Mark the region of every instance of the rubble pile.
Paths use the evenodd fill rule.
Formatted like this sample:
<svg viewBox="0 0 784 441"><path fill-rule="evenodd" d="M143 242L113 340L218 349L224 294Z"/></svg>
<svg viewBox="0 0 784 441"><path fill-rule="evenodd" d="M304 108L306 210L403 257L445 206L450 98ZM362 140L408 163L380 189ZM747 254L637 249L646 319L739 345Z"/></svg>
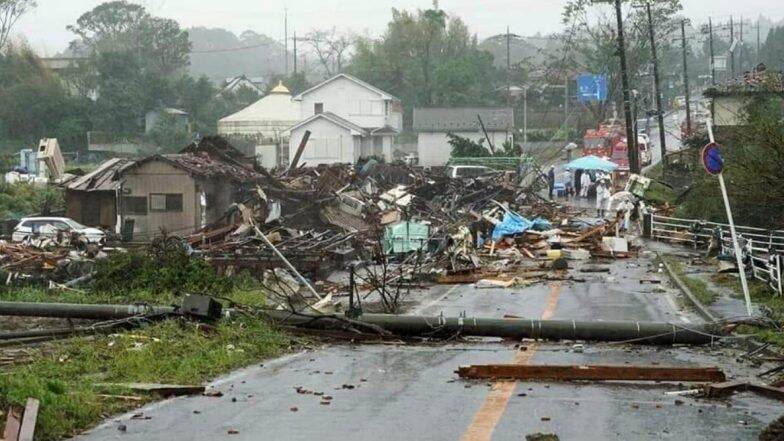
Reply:
<svg viewBox="0 0 784 441"><path fill-rule="evenodd" d="M464 179L451 178L441 172L425 170L402 164L379 164L372 161L357 166L333 165L265 173L265 178L242 203L235 204L221 219L184 239L197 252L226 274L243 269L267 270L281 266L281 262L260 237L255 227L300 271L316 278L346 267L349 262L362 261L377 263L382 256L404 265L412 263L412 254L418 254L419 270L435 274L437 282L453 283L463 280L474 282L485 277L505 273L540 269L556 258L587 259L592 255L608 257L626 257L631 253L624 238L604 238L613 231L616 223L586 216L582 210L571 208L543 199L535 189L520 185L514 173L500 172Z"/></svg>

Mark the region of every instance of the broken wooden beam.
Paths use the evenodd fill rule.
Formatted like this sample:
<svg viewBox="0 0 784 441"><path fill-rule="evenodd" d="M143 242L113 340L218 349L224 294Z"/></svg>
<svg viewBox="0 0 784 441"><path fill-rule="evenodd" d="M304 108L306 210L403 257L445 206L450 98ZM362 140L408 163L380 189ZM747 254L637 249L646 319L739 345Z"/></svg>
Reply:
<svg viewBox="0 0 784 441"><path fill-rule="evenodd" d="M508 364L495 364L493 365L478 365L460 366L457 372L461 378L476 379L552 380L563 381L583 380L600 381L683 381L706 382L721 382L726 380L724 373L718 367L707 367L637 366L595 365L530 365Z"/></svg>
<svg viewBox="0 0 784 441"><path fill-rule="evenodd" d="M707 397L716 398L723 398L731 395L736 392L751 391L763 396L781 401L784 401L784 389L766 385L737 381L732 381L705 385L703 389Z"/></svg>
<svg viewBox="0 0 784 441"><path fill-rule="evenodd" d="M38 412L40 405L39 400L29 397L23 410L20 406L12 406L8 408L4 429L0 440L5 441L33 441Z"/></svg>

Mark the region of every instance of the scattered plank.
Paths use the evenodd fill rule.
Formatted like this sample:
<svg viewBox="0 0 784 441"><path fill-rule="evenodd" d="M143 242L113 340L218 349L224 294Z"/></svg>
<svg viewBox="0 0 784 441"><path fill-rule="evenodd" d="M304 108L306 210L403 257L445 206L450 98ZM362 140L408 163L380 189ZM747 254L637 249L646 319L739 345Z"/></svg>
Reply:
<svg viewBox="0 0 784 441"><path fill-rule="evenodd" d="M765 385L738 381L728 382L709 384L704 387L705 395L714 398L721 398L729 396L736 392L751 391L763 396L781 401L784 401L784 389Z"/></svg>
<svg viewBox="0 0 784 441"><path fill-rule="evenodd" d="M457 372L461 378L478 379L554 380L560 380L564 381L581 380L606 381L611 380L651 381L685 381L708 382L722 382L726 380L724 373L718 367L702 367L694 368L659 366L654 367L642 366L586 365L535 365L496 364L492 365L480 365L460 366Z"/></svg>
<svg viewBox="0 0 784 441"><path fill-rule="evenodd" d="M18 441L33 441L38 412L39 410L40 404L39 400L32 398L28 398L25 408L18 437Z"/></svg>
<svg viewBox="0 0 784 441"><path fill-rule="evenodd" d="M22 423L22 411L21 407L11 406L8 409L2 439L5 441L19 441L19 433Z"/></svg>

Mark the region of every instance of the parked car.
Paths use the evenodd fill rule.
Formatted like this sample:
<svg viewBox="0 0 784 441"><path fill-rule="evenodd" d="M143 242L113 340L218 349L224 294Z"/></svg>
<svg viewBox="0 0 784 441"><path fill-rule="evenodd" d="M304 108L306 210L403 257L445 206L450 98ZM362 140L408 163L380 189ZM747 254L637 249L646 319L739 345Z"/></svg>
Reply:
<svg viewBox="0 0 784 441"><path fill-rule="evenodd" d="M448 177L453 178L474 178L485 175L494 173L496 171L491 168L483 166L475 166L455 165L447 167L446 173Z"/></svg>
<svg viewBox="0 0 784 441"><path fill-rule="evenodd" d="M106 233L100 229L85 226L69 218L61 217L31 217L21 219L14 229L11 238L13 242L22 242L29 239L44 237L56 238L59 233L73 234L74 233L86 243L92 243L103 244L106 239Z"/></svg>

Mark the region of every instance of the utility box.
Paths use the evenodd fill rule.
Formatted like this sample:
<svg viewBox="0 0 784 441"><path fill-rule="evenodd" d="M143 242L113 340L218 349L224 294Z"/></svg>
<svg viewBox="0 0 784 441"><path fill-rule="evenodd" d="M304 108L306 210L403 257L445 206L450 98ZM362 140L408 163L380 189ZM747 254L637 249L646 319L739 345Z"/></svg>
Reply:
<svg viewBox="0 0 784 441"><path fill-rule="evenodd" d="M429 226L425 224L411 221L401 221L385 227L384 242L384 252L396 254L399 253L405 253L422 249L426 246L429 236Z"/></svg>
<svg viewBox="0 0 784 441"><path fill-rule="evenodd" d="M203 320L216 320L220 318L222 309L222 305L212 298L212 297L200 295L188 295L183 300L181 310L183 314Z"/></svg>

